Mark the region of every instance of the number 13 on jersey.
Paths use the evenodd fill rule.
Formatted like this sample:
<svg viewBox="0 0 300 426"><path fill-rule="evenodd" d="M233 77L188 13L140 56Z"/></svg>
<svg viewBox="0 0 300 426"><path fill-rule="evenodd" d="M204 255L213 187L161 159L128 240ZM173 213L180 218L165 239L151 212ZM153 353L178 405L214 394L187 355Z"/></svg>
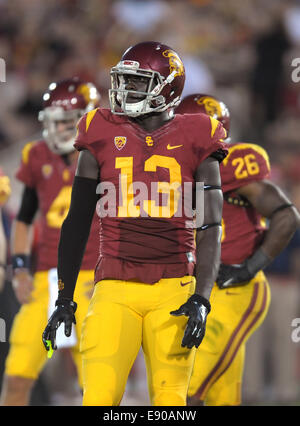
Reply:
<svg viewBox="0 0 300 426"><path fill-rule="evenodd" d="M118 217L137 217L141 216L141 206L135 205L134 192L139 189L140 195L135 198L141 200L143 210L148 216L153 217L169 218L174 216L178 208L179 202L181 195L181 184L182 180L181 171L181 167L175 158L166 156L157 155L153 155L144 162L144 172L156 172L158 167L169 169L169 182L151 182L151 194L152 192L153 183L156 187L159 194L166 194L167 198L166 205L157 205L156 200L151 197L150 201L145 195L148 191L146 184L142 182L133 182L133 157L117 157L115 160L115 168L120 170L120 188L122 196L122 201L118 207Z"/></svg>

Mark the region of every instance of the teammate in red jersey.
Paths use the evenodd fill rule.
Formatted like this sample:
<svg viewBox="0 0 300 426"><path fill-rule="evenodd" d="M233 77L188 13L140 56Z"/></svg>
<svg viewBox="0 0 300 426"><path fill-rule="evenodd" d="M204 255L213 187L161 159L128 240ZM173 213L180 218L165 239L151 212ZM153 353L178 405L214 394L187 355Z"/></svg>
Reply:
<svg viewBox="0 0 300 426"><path fill-rule="evenodd" d="M83 405L118 405L122 398L129 372L142 344L146 363L151 405L184 405L196 347L200 346L205 330L206 317L210 310L210 293L219 265L222 198L220 187L219 163L226 155L226 147L222 140L226 133L218 121L205 115L185 119L172 113L172 108L179 102L185 79L184 66L178 54L168 46L154 42L143 42L128 49L117 66L111 69L112 85L110 92L111 110L96 109L80 119L75 147L81 151L73 189L70 209L62 228L58 257L59 291L57 307L48 323L43 336L45 343L49 338L55 346L56 327L61 322L71 323L77 303L73 301L73 293L82 255L98 197L95 190L102 195L99 202L100 226L100 252L96 270L95 289L83 329L81 348L83 359L84 390ZM204 195L204 225L198 227L195 248L192 216L182 206L189 198L189 191L183 191L184 186L195 189L197 182L205 182L207 190Z"/></svg>
<svg viewBox="0 0 300 426"><path fill-rule="evenodd" d="M233 143L228 146L229 151L220 168L224 198L222 226L221 263L218 276L211 295L212 310L207 322L207 332L205 338L197 352L192 376L188 392L190 405L239 405L241 401L241 388L246 342L252 333L260 326L266 315L270 300L270 290L263 270L286 246L300 223L299 213L279 187L269 181L270 173L270 165L267 153L261 146L248 143ZM194 94L183 99L176 111L187 119L194 113L204 113L218 119L229 133L230 127L230 118L229 111L225 104L212 96L201 94ZM270 223L266 227L266 218Z"/></svg>
<svg viewBox="0 0 300 426"><path fill-rule="evenodd" d="M41 334L48 317L48 312L53 309L51 303L53 288L57 293L57 251L61 226L69 208L72 184L74 177L78 155L73 146L76 133L76 123L83 114L99 105L99 93L93 84L81 81L77 77L55 83L51 83L43 98L43 108L39 117L44 126L44 140L28 143L23 150L21 164L16 176L24 185L21 205L15 221L12 242L13 284L17 298L22 306L15 318L10 338L10 351L6 361L5 377L1 401L3 405L27 405L32 387L47 359L41 338ZM77 316L76 333L79 340L81 326L86 313L92 288L94 275L93 271L97 258L95 252L98 248L98 224L95 216L91 235L78 279L77 296L81 301ZM37 260L34 277L32 279L30 260L31 225L38 209L40 213L40 232L37 253ZM78 369L79 380L81 387L81 360L77 344L71 349Z"/></svg>

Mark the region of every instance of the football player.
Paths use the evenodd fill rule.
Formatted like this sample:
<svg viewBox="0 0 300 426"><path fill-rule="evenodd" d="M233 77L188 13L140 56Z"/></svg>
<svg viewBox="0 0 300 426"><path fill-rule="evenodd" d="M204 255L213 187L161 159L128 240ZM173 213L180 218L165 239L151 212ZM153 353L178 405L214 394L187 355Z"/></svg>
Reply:
<svg viewBox="0 0 300 426"><path fill-rule="evenodd" d="M129 372L142 344L147 371L151 405L185 405L187 389L194 360L195 348L199 346L204 335L206 318L210 310L210 293L219 265L222 200L220 186L219 163L227 154L223 140L226 132L218 121L206 115L186 119L172 114L172 108L179 103L185 80L184 66L176 51L158 42L142 42L126 50L118 64L111 69L112 87L109 94L111 109L96 109L80 119L75 146L81 152L74 182L70 209L62 228L58 257L59 292L55 310L44 332L44 342L50 339L55 347L56 326L62 322L69 324L73 321L76 308L76 298L73 294L82 255L98 197L96 191L101 194L99 212L101 220L100 253L95 273L95 288L83 328L80 348L83 359L84 405L117 405L121 402ZM208 190L204 192L204 222L198 226L195 249L192 215L180 211L182 201L189 197L181 190L184 184L195 185L203 181Z"/></svg>
<svg viewBox="0 0 300 426"><path fill-rule="evenodd" d="M73 146L76 133L76 123L83 114L99 105L100 95L94 85L76 78L51 83L43 98L43 109L38 116L43 125L43 140L28 143L23 149L21 164L16 176L24 185L21 205L13 226L12 249L13 285L16 296L21 305L20 311L16 315L10 337L10 350L7 358L2 398L2 405L26 405L29 401L31 390L46 361L47 357L41 338L41 334L50 311L53 283L57 292L57 251L61 226L69 208L72 184L76 168L78 153ZM81 326L86 313L93 284L93 271L97 258L95 252L98 248L97 233L99 226L95 216L91 237L84 257L76 291L76 296L80 302L77 314L76 333L79 340ZM38 257L34 277L31 276L30 250L32 222L38 210L40 214L40 231L38 245ZM77 343L72 349L79 376L79 382L81 386L81 360Z"/></svg>
<svg viewBox="0 0 300 426"><path fill-rule="evenodd" d="M263 270L286 246L300 223L299 213L288 198L279 187L270 181L270 164L268 155L262 147L255 144L238 142L228 145L229 151L220 168L224 200L222 224L221 263L217 279L212 291L211 302L213 307L207 322L207 330L205 338L197 352L192 376L188 393L190 405L239 405L241 401L241 387L244 364L246 342L251 335L262 323L267 313L270 301L270 289ZM215 97L203 94L194 94L184 98L176 110L176 114L184 114L187 120L192 114L203 113L220 121L229 135L230 127L230 115L227 106Z"/></svg>
<svg viewBox="0 0 300 426"><path fill-rule="evenodd" d="M6 203L11 193L11 189L9 177L3 174L2 170L0 168L0 293L4 284L6 264L6 246L7 246L6 242L6 238L3 227L2 218L2 214L1 210L2 206Z"/></svg>

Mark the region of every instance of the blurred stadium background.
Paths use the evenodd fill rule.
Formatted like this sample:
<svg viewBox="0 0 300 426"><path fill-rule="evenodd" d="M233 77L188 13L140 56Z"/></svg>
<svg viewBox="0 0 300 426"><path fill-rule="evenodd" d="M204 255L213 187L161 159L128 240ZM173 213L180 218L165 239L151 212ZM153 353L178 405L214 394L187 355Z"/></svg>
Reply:
<svg viewBox="0 0 300 426"><path fill-rule="evenodd" d="M76 75L94 82L102 93L102 107L108 107L107 91L110 85L109 69L115 65L126 48L140 41L151 40L160 41L174 48L184 59L187 77L184 95L199 92L212 94L224 100L232 112L232 140L252 142L262 145L268 151L272 166L272 179L282 187L300 210L300 84L292 81L292 60L300 56L300 0L53 0L0 0L0 57L6 61L6 83L0 83L0 166L12 181L12 195L4 210L4 221L8 240L11 222L20 202L20 186L14 177L20 158L21 150L25 143L40 137L41 130L37 115L41 107L42 95L50 82ZM289 246L267 270L272 290L271 308L265 322L249 341L243 389L243 405L300 405L300 344L292 341L292 320L300 316L300 234L298 231ZM48 365L37 382L31 405L80 405L80 396L76 383L76 374L68 350L61 350ZM148 405L145 372L142 355L140 354L130 377L122 405ZM0 295L0 316L6 320L8 333L14 315L19 308L12 291L8 273L5 289ZM0 377L9 343L0 343Z"/></svg>

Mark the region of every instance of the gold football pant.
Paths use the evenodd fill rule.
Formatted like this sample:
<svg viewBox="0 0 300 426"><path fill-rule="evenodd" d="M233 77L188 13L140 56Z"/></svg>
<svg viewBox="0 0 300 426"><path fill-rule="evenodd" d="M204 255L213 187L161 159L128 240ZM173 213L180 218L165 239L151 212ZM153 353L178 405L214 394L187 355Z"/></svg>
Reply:
<svg viewBox="0 0 300 426"><path fill-rule="evenodd" d="M141 346L143 349L147 372L149 393L151 405L172 406L186 405L187 390L194 360L195 350L180 347L182 340L187 320L186 316L178 317L170 315L170 311L178 309L195 291L195 278L188 276L182 278L162 279L153 285L129 281L111 280L103 280L96 284L95 289L83 327L80 350L83 358L83 405L118 405L121 401L129 373Z"/></svg>
<svg viewBox="0 0 300 426"><path fill-rule="evenodd" d="M49 289L48 278L48 271L42 271L35 274L33 283L34 289L30 303L23 304L14 319L12 330L10 336L10 348L6 363L5 374L11 376L17 376L25 378L36 379L42 370L47 359L47 353L42 342L42 334L47 324L48 316ZM77 302L78 306L75 316L76 320L77 345L72 348L73 359L77 367L79 384L82 388L82 366L81 357L79 353L79 346L82 324L88 308L89 300L87 293L92 291L93 285L94 271L80 271L73 299Z"/></svg>
<svg viewBox="0 0 300 426"><path fill-rule="evenodd" d="M260 272L245 286L220 290L215 284L210 298L212 309L207 318L206 334L203 341L197 350L193 372L188 392L188 396L196 397L207 405L239 405L241 401L241 386L244 363L246 342L251 335L262 323L267 313L270 302L270 291L264 272Z"/></svg>

